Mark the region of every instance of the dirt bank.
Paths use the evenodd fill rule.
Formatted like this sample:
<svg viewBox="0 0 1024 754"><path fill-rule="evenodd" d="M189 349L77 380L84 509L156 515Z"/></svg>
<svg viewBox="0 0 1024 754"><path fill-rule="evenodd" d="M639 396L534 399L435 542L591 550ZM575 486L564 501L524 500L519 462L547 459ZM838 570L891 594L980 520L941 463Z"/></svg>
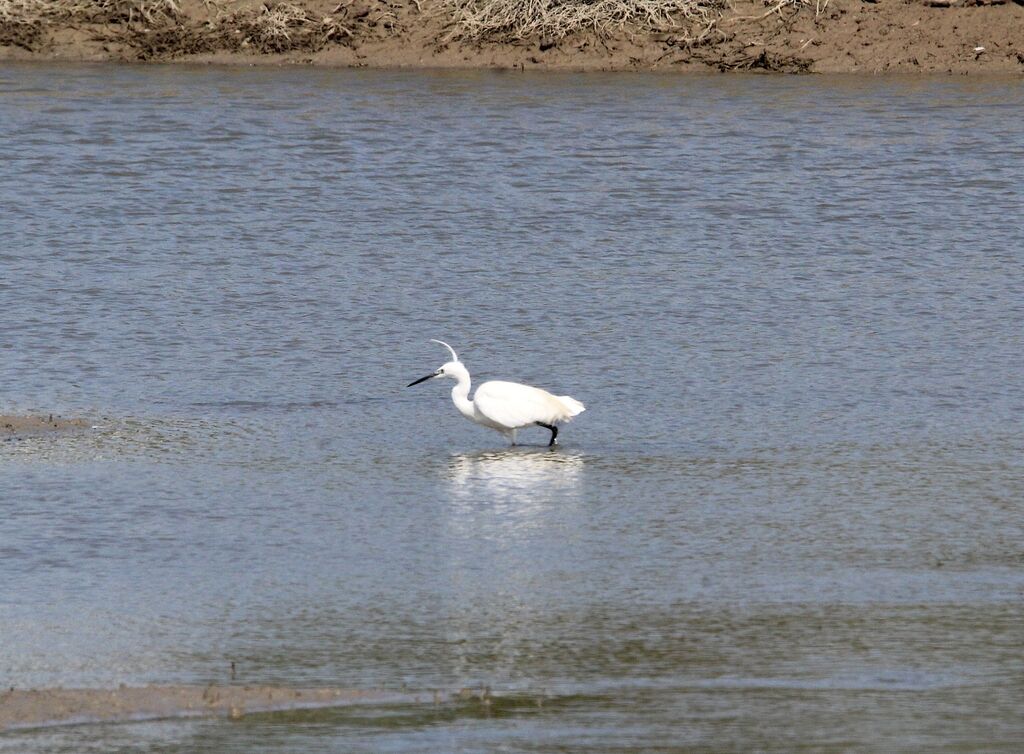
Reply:
<svg viewBox="0 0 1024 754"><path fill-rule="evenodd" d="M167 686L123 687L115 689L12 689L0 691L0 730L86 723L188 717L240 717L248 713L347 706L357 704L433 704L452 701L466 702L475 699L486 703L486 692L428 693L418 695L336 688L296 688L265 686L211 686Z"/></svg>
<svg viewBox="0 0 1024 754"><path fill-rule="evenodd" d="M1024 0L773 0L692 0L694 12L643 20L625 19L580 31L567 27L482 28L454 10L461 0L299 0L294 3L231 2L221 3L187 0L0 0L0 60L153 61L295 64L364 67L450 67L574 70L762 70L792 72L930 72L1024 74L1024 4Z"/></svg>
<svg viewBox="0 0 1024 754"><path fill-rule="evenodd" d="M68 432L85 429L90 426L89 422L83 419L71 418L64 418L52 415L42 416L26 416L0 415L0 439L7 439L21 437L30 437L58 433Z"/></svg>

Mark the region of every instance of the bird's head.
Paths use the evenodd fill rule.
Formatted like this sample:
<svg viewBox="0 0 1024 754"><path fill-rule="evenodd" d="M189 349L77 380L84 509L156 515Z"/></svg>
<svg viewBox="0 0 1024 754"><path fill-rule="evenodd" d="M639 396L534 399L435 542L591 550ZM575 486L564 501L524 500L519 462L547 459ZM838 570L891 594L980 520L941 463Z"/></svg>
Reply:
<svg viewBox="0 0 1024 754"><path fill-rule="evenodd" d="M452 347L446 343L432 339L432 342L436 342L445 346L451 353L453 357L451 361L447 362L433 372L410 383L407 388L428 380L440 377L449 377L453 379L459 380L463 375L468 373L464 365L459 361L456 353Z"/></svg>

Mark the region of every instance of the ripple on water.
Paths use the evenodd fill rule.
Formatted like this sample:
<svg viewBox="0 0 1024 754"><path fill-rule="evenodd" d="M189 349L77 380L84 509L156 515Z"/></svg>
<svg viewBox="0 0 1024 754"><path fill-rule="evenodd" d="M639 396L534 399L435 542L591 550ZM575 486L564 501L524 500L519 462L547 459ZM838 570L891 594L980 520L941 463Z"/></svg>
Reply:
<svg viewBox="0 0 1024 754"><path fill-rule="evenodd" d="M139 417L102 417L82 418L82 426L67 431L7 438L0 446L0 460L26 464L62 465L108 461L148 461L191 463L196 457L209 458L226 453L230 449L237 454L252 443L260 423L196 418Z"/></svg>
<svg viewBox="0 0 1024 754"><path fill-rule="evenodd" d="M1011 750L1021 740L1020 675L1024 459L1024 226L1019 222L1024 154L1015 145L1024 88L1004 81L646 76L87 66L18 66L0 74L0 206L4 206L0 401L90 417L95 429L0 443L0 667L11 684L44 687L223 681L231 660L260 683L399 689L491 685L492 710L359 714L317 710L271 720L109 726L119 730L18 739L15 751L425 751L726 749ZM461 419L443 389L403 390L440 357L428 338L450 341L478 379L514 379L578 397L589 409L564 431L562 448L505 448L501 438ZM539 709L528 698L537 688L552 695Z"/></svg>

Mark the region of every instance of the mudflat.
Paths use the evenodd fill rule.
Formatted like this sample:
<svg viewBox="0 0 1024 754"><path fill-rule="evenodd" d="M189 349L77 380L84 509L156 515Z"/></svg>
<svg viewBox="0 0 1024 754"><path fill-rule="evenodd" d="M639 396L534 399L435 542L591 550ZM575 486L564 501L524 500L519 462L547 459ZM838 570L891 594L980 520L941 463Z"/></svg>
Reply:
<svg viewBox="0 0 1024 754"><path fill-rule="evenodd" d="M0 692L0 730L58 725L183 717L239 717L247 713L316 708L392 701L396 695L385 692L337 688L295 688L275 686L168 685L106 689L11 689ZM420 698L410 697L404 701L429 703L439 701L438 695L427 693Z"/></svg>
<svg viewBox="0 0 1024 754"><path fill-rule="evenodd" d="M49 414L47 415L0 415L0 439L25 436L34 436L74 431L88 428L90 424L87 420L78 418L65 418Z"/></svg>
<svg viewBox="0 0 1024 754"><path fill-rule="evenodd" d="M0 60L36 60L299 64L352 67L495 68L521 70L599 70L844 72L867 73L900 72L1024 74L1024 0L734 0L693 0L692 7L676 2L663 4L667 11L651 19L625 13L606 22L556 26L512 20L485 22L499 1L433 0L299 0L287 3L138 0L103 4L90 0L0 0Z"/></svg>

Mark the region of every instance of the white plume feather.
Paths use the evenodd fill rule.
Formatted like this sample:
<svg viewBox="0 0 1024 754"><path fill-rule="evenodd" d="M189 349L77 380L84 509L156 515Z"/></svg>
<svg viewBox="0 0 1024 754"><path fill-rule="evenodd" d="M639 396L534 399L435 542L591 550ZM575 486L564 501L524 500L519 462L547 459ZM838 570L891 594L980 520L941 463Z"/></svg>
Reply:
<svg viewBox="0 0 1024 754"><path fill-rule="evenodd" d="M451 352L453 361L458 362L459 360L457 355L454 349L448 344L442 341L434 339L430 341L440 344L444 346Z"/></svg>

